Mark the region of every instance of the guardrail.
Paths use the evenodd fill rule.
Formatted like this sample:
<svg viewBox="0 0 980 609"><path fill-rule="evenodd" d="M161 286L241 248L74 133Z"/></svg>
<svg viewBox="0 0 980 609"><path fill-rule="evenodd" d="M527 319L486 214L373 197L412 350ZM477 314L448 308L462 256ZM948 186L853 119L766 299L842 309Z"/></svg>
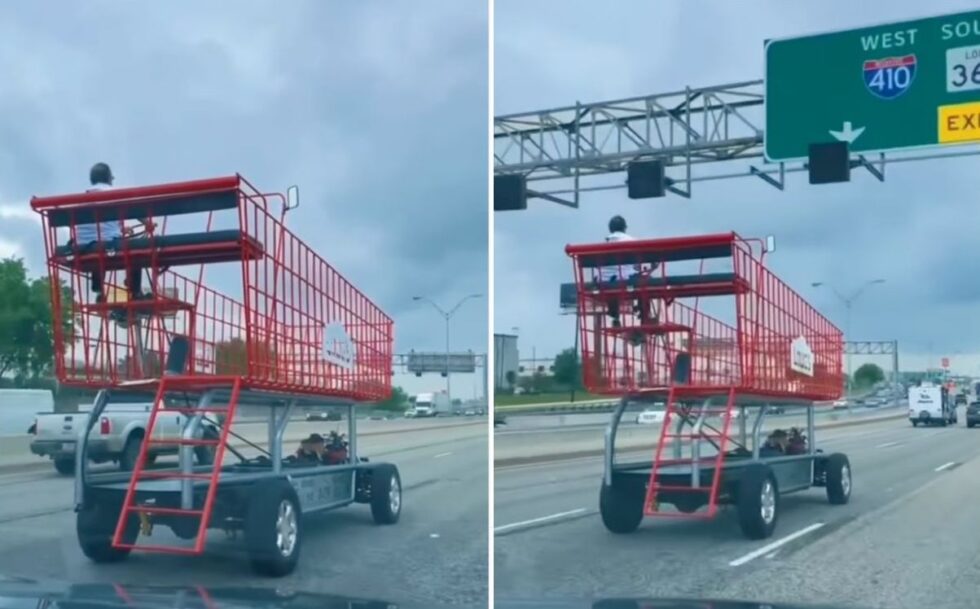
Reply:
<svg viewBox="0 0 980 609"><path fill-rule="evenodd" d="M495 413L502 414L566 413L581 412L596 412L611 411L620 400L614 399L602 399L600 400L588 400L577 402L560 402L506 405L494 405Z"/></svg>

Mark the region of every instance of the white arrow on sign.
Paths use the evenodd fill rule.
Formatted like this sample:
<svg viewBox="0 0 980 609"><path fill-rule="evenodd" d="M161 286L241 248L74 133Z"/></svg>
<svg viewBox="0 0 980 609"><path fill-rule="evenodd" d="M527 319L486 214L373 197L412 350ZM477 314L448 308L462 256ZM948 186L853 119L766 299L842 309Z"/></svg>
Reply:
<svg viewBox="0 0 980 609"><path fill-rule="evenodd" d="M843 129L840 131L829 130L829 133L838 140L852 143L862 134L866 127L860 127L853 130L851 121L845 121L843 124Z"/></svg>

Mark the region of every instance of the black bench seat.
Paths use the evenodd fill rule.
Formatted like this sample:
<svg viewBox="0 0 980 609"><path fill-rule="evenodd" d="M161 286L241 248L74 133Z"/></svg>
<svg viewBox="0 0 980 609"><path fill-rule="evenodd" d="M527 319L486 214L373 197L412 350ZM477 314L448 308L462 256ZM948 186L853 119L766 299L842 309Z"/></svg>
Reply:
<svg viewBox="0 0 980 609"><path fill-rule="evenodd" d="M56 247L55 256L59 263L74 267L76 263L82 272L104 268L108 270L119 270L125 268L127 257L132 265L146 267L155 262L160 267L170 267L195 264L237 261L243 259L260 259L264 253L264 248L257 240L237 230L220 230L218 231L126 238L87 244L76 248L70 244ZM108 252L104 256L100 252L104 250Z"/></svg>

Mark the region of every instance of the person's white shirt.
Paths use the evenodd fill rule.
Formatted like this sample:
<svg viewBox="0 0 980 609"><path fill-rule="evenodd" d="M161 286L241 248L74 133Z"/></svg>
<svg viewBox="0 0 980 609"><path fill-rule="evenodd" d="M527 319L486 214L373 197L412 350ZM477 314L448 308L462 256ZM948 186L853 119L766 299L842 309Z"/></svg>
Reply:
<svg viewBox="0 0 980 609"><path fill-rule="evenodd" d="M120 220L109 220L96 223L75 226L75 231L76 241L79 246L85 245L97 241L108 241L117 238L122 237L123 233ZM85 192L97 192L110 190L114 187L108 184L94 184Z"/></svg>
<svg viewBox="0 0 980 609"><path fill-rule="evenodd" d="M600 267L599 272L599 277L600 281L609 281L616 277L620 279L626 278L621 276L623 273L620 266L610 266L606 267ZM636 239L625 232L617 231L609 234L605 239L606 242L612 242L631 241Z"/></svg>

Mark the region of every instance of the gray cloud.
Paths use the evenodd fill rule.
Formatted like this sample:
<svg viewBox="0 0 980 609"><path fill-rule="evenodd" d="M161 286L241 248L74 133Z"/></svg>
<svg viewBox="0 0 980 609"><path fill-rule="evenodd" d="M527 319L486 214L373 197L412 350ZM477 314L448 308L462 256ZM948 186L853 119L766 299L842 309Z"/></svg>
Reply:
<svg viewBox="0 0 980 609"><path fill-rule="evenodd" d="M495 328L504 331L520 326L522 355L528 356L532 345L540 353L553 354L573 342L572 320L557 315L558 283L572 280L571 266L562 249L566 243L601 240L609 216L622 213L634 234L660 236L734 230L748 236L776 235L778 248L769 263L780 276L843 327L846 311L830 292L809 287L813 281L830 281L846 294L869 278L886 277L887 283L870 289L852 309L853 336L858 339L899 339L906 359L925 366L928 354L980 352L980 288L972 279L980 269L975 236L980 230L974 194L977 157L889 165L885 184L857 170L850 184L811 188L802 174L790 175L787 191L781 193L756 178L694 184L694 198L628 201L624 190L586 195L582 209L574 211L538 200L528 212L495 214ZM710 0L663 2L624 1L615 4L617 13L597 10L595 3L498 0L495 6L495 114L503 114L683 89L687 85L698 86L739 82L763 77L763 40L923 16L922 4L911 0L888 3L885 13L879 4L832 1L805 4L774 1L739 3ZM931 3L928 13L937 14L975 9L975 2L949 0Z"/></svg>
<svg viewBox="0 0 980 609"><path fill-rule="evenodd" d="M436 348L442 344L442 320L410 300L418 292L451 305L453 299L471 292L487 292L487 217L486 213L487 17L483 3L407 2L235 2L182 1L161 3L88 2L83 4L41 2L0 5L0 69L5 93L0 98L0 204L25 206L30 195L82 190L89 165L96 160L111 162L120 183L140 184L240 173L265 190L283 190L293 182L301 186L304 204L288 219L292 229L396 318L398 350ZM40 231L29 221L0 214L0 255L13 248L41 271ZM460 312L454 327L454 347L486 350L486 307L469 305Z"/></svg>

